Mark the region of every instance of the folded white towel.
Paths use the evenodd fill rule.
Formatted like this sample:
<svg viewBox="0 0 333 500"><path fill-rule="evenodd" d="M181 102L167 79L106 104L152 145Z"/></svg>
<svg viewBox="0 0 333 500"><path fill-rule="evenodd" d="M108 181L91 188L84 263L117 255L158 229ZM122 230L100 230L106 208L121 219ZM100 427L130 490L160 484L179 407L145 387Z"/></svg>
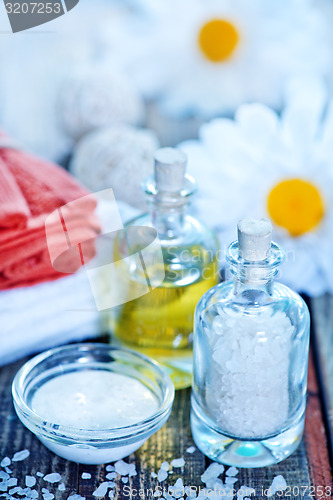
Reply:
<svg viewBox="0 0 333 500"><path fill-rule="evenodd" d="M95 337L101 334L103 327L103 316L97 312L87 276L82 271L77 274L62 278L54 282L35 285L31 287L4 291L0 292L0 315L1 319L0 336L0 364L8 363L23 356L63 343Z"/></svg>

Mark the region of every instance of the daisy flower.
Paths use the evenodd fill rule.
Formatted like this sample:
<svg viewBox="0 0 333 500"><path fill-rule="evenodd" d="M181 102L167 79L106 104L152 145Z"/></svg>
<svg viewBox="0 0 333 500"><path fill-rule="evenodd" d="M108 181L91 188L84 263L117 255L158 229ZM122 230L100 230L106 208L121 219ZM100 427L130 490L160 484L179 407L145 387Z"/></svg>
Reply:
<svg viewBox="0 0 333 500"><path fill-rule="evenodd" d="M281 90L287 75L312 71L326 73L329 57L326 41L326 25L321 10L313 6L312 0L280 0L276 2L260 0L161 0L156 2L149 15L132 17L128 30L121 26L122 38L118 42L118 53L141 90L148 99L159 99L164 111L170 115L180 117L193 113L206 117L233 112L239 104L251 101L259 101L278 109L281 104ZM104 32L114 44L115 29L108 25ZM152 1L136 0L136 4L142 3L148 12Z"/></svg>
<svg viewBox="0 0 333 500"><path fill-rule="evenodd" d="M287 258L282 268L281 280L299 291L314 295L333 291L333 270L332 261L333 239L333 100L328 100L326 88L321 80L314 78L306 81L294 80L290 83L286 96L286 106L280 117L272 109L261 104L244 104L237 110L235 120L217 119L201 127L200 140L184 143L180 146L189 156L189 172L196 177L200 189L196 209L201 218L218 230L223 249L236 238L234 227L241 217L269 217L274 225L274 238L286 250Z"/></svg>

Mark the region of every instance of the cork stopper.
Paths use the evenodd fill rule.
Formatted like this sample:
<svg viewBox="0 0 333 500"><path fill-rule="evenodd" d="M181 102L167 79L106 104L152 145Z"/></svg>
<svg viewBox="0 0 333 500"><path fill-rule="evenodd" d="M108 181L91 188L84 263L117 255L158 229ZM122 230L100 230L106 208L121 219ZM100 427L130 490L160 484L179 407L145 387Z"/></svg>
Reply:
<svg viewBox="0 0 333 500"><path fill-rule="evenodd" d="M272 225L269 219L265 218L258 219L244 218L239 221L238 226L238 238L239 254L241 258L250 261L261 261L266 259L270 256L271 248Z"/></svg>
<svg viewBox="0 0 333 500"><path fill-rule="evenodd" d="M173 193L181 191L184 186L184 181L187 163L187 155L178 149L170 148L160 148L155 154L155 177L156 187L158 191L169 192Z"/></svg>

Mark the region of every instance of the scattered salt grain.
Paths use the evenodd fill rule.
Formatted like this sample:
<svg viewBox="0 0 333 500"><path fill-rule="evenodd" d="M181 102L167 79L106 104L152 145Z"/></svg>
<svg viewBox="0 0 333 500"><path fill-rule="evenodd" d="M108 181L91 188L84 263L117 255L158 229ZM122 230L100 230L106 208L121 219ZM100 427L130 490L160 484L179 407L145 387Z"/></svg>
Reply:
<svg viewBox="0 0 333 500"><path fill-rule="evenodd" d="M113 490L109 491L109 495L108 493L109 498L114 498L114 491Z"/></svg>
<svg viewBox="0 0 333 500"><path fill-rule="evenodd" d="M116 477L117 479L117 473L115 472L111 472L107 474L106 475L106 479L111 480L115 479Z"/></svg>
<svg viewBox="0 0 333 500"><path fill-rule="evenodd" d="M10 490L9 489L9 494L12 495L13 495L17 493L23 489L20 487L15 487L13 488Z"/></svg>
<svg viewBox="0 0 333 500"><path fill-rule="evenodd" d="M91 479L91 474L86 472L83 472L81 476L82 479Z"/></svg>
<svg viewBox="0 0 333 500"><path fill-rule="evenodd" d="M45 500L52 500L54 499L54 495L47 489L46 488L42 488L42 492L43 498Z"/></svg>
<svg viewBox="0 0 333 500"><path fill-rule="evenodd" d="M34 476L26 475L25 478L25 483L27 487L31 487L35 486L36 482L36 478Z"/></svg>
<svg viewBox="0 0 333 500"><path fill-rule="evenodd" d="M287 488L287 484L283 476L281 475L277 475L279 476L274 477L273 481L267 493L267 497L271 497L272 496L278 491L284 490Z"/></svg>
<svg viewBox="0 0 333 500"><path fill-rule="evenodd" d="M161 470L169 471L170 467L170 464L166 461L162 463L160 467L160 471Z"/></svg>
<svg viewBox="0 0 333 500"><path fill-rule="evenodd" d="M250 496L253 494L255 494L255 489L245 485L242 485L238 491L237 494L237 500L244 500L244 497L249 496Z"/></svg>
<svg viewBox="0 0 333 500"><path fill-rule="evenodd" d="M45 475L41 472L37 472L36 474L38 477L42 477Z"/></svg>
<svg viewBox="0 0 333 500"><path fill-rule="evenodd" d="M153 470L151 473L151 477L153 478L157 478L158 476Z"/></svg>
<svg viewBox="0 0 333 500"><path fill-rule="evenodd" d="M108 484L109 488L115 488L116 487L116 483L112 481L109 481Z"/></svg>
<svg viewBox="0 0 333 500"><path fill-rule="evenodd" d="M50 473L52 474L45 475L43 479L48 482L53 483L60 482L62 479L61 475L58 473Z"/></svg>
<svg viewBox="0 0 333 500"><path fill-rule="evenodd" d="M187 448L186 451L187 453L192 454L196 451L196 448L193 446L191 446Z"/></svg>
<svg viewBox="0 0 333 500"><path fill-rule="evenodd" d="M58 487L58 490L61 491L65 491L66 487L64 483L60 483Z"/></svg>
<svg viewBox="0 0 333 500"><path fill-rule="evenodd" d="M115 471L115 467L114 466L109 464L109 465L106 466L106 470L107 472L111 472Z"/></svg>
<svg viewBox="0 0 333 500"><path fill-rule="evenodd" d="M161 497L162 496L162 492L157 490L156 490L153 495L155 497Z"/></svg>
<svg viewBox="0 0 333 500"><path fill-rule="evenodd" d="M67 500L86 500L85 497L80 496L82 495L76 494L72 494L74 495L69 495L71 496L67 497Z"/></svg>
<svg viewBox="0 0 333 500"><path fill-rule="evenodd" d="M215 481L224 471L224 466L221 464L215 462L211 464L201 476L201 481L207 485L205 486L208 486L215 482Z"/></svg>
<svg viewBox="0 0 333 500"><path fill-rule="evenodd" d="M176 498L179 498L183 496L184 492L184 487L183 482L181 478L179 478L174 485L175 486L170 486L168 489L168 493L172 496Z"/></svg>
<svg viewBox="0 0 333 500"><path fill-rule="evenodd" d="M6 456L7 457L4 457L0 464L2 468L3 467L6 467L10 465L11 464L11 460L10 458Z"/></svg>
<svg viewBox="0 0 333 500"><path fill-rule="evenodd" d="M162 493L164 494L164 498L163 496L161 500L174 500L174 497L173 497L166 492Z"/></svg>
<svg viewBox="0 0 333 500"><path fill-rule="evenodd" d="M99 486L93 493L92 492L93 496L101 498L105 496L109 487L109 486L108 482L104 482L99 485Z"/></svg>
<svg viewBox="0 0 333 500"><path fill-rule="evenodd" d="M0 480L5 480L9 479L10 475L9 477L9 474L3 471L0 471Z"/></svg>
<svg viewBox="0 0 333 500"><path fill-rule="evenodd" d="M137 474L135 466L135 464L131 464L127 463L122 460L120 460L115 463L115 471L122 476L126 476L128 475L129 477L136 476Z"/></svg>
<svg viewBox="0 0 333 500"><path fill-rule="evenodd" d="M38 491L34 489L30 491L28 495L27 493L27 498L32 499L37 499L39 496L38 492L36 492Z"/></svg>
<svg viewBox="0 0 333 500"><path fill-rule="evenodd" d="M239 472L239 470L235 467L234 466L230 467L226 472L226 475L229 476L236 476Z"/></svg>
<svg viewBox="0 0 333 500"><path fill-rule="evenodd" d="M10 478L9 480L8 478L7 485L9 487L16 486L18 481L18 479L16 478Z"/></svg>
<svg viewBox="0 0 333 500"><path fill-rule="evenodd" d="M12 461L15 462L22 461L29 457L30 453L30 451L26 449L21 451L20 451L14 454Z"/></svg>
<svg viewBox="0 0 333 500"><path fill-rule="evenodd" d="M9 467L5 467L5 471L9 474L11 474L13 472Z"/></svg>
<svg viewBox="0 0 333 500"><path fill-rule="evenodd" d="M175 468L180 468L184 466L185 465L185 461L184 458L177 458L179 459L175 459L171 461L171 466Z"/></svg>
<svg viewBox="0 0 333 500"><path fill-rule="evenodd" d="M122 477L121 479L124 484L127 484L129 479L127 478L129 477Z"/></svg>
<svg viewBox="0 0 333 500"><path fill-rule="evenodd" d="M230 485L231 483L231 485L237 482L239 480L235 477L233 477L229 476L231 477L226 477L225 480L225 484Z"/></svg>
<svg viewBox="0 0 333 500"><path fill-rule="evenodd" d="M164 470L161 470L161 468L158 472L158 481L161 482L165 480L168 476L168 472Z"/></svg>

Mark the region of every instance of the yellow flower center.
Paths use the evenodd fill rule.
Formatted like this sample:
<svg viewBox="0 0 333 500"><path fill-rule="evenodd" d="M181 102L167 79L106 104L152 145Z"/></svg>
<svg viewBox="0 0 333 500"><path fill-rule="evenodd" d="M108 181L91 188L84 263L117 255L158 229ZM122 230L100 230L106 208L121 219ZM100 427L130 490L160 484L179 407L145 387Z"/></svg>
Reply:
<svg viewBox="0 0 333 500"><path fill-rule="evenodd" d="M228 60L232 55L239 41L239 36L236 27L228 21L221 19L213 19L203 25L200 31L198 40L200 48L205 57L210 61L216 63L222 62Z"/></svg>
<svg viewBox="0 0 333 500"><path fill-rule="evenodd" d="M313 229L320 223L324 216L325 212L324 201L318 189L315 185L308 181L295 178L297 179L288 179L279 183L270 191L267 202L268 204L268 211L271 218L276 224L287 229L290 235L296 237L301 235Z"/></svg>

